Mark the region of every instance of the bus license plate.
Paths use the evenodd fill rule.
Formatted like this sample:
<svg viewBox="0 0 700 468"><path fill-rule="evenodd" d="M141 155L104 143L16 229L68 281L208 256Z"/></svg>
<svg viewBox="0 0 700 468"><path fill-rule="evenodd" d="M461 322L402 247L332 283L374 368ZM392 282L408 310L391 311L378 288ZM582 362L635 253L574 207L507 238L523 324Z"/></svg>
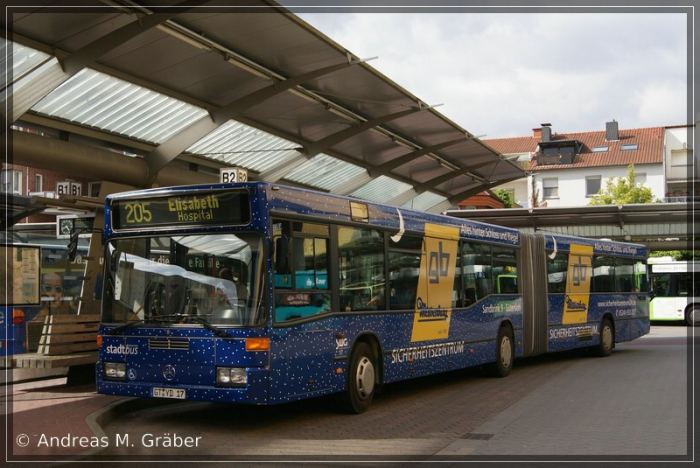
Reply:
<svg viewBox="0 0 700 468"><path fill-rule="evenodd" d="M153 387L153 397L161 398L186 399L186 392L184 389L174 388L169 388Z"/></svg>

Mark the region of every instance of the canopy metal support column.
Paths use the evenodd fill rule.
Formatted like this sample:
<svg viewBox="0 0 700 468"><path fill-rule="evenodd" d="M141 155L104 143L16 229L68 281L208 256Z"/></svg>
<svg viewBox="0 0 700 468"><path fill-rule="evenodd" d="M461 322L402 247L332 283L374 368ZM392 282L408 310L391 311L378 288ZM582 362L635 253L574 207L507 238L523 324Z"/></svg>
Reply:
<svg viewBox="0 0 700 468"><path fill-rule="evenodd" d="M465 137L444 142L434 145L416 150L398 157L379 166L368 169L370 176L374 178L380 175L388 175L393 170L418 158L453 145L468 141L468 138Z"/></svg>
<svg viewBox="0 0 700 468"><path fill-rule="evenodd" d="M353 192L371 181L372 177L367 172L363 172L352 178L340 185L331 190L331 193L339 195L347 195Z"/></svg>
<svg viewBox="0 0 700 468"><path fill-rule="evenodd" d="M279 80L273 79L273 84L242 97L217 110L213 111L209 117L205 117L179 132L177 135L164 142L145 157L149 170L149 180L155 178L159 170L169 163L189 147L227 121L241 116L244 111L271 98L290 90L306 82L360 63L364 63L368 58L363 60L352 60L311 71L285 80Z"/></svg>
<svg viewBox="0 0 700 468"><path fill-rule="evenodd" d="M415 186L408 190L399 194L386 202L387 204L398 205L402 205L412 198L421 194L439 185L462 175L466 175L472 178L472 180L477 180L482 183L486 183L483 179L470 173L470 171L481 167L490 165L496 163L493 161L489 161L480 164L472 165L466 168L461 169L457 171L452 171Z"/></svg>
<svg viewBox="0 0 700 468"><path fill-rule="evenodd" d="M298 154L286 159L274 167L260 174L260 180L274 182L282 178L307 160L323 152L344 141L370 129L405 116L428 109L430 108L417 106L405 110L368 120L335 133L305 147L303 153Z"/></svg>
<svg viewBox="0 0 700 468"><path fill-rule="evenodd" d="M442 213L451 208L454 204L448 200L439 203L425 210L426 212L437 213Z"/></svg>

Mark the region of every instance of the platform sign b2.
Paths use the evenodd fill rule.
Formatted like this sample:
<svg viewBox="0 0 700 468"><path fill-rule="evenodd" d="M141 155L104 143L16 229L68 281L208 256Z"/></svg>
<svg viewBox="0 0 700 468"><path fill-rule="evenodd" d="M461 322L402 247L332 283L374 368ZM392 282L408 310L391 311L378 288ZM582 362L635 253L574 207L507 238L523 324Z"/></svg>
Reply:
<svg viewBox="0 0 700 468"><path fill-rule="evenodd" d="M220 183L231 183L248 182L248 174L247 170L242 168L235 167L233 168L220 168Z"/></svg>

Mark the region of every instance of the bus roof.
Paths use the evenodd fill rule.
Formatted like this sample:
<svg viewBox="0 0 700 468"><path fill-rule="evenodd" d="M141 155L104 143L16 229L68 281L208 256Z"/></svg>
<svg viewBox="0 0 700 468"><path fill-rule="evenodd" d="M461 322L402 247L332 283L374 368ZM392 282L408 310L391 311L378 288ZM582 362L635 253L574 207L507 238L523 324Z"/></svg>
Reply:
<svg viewBox="0 0 700 468"><path fill-rule="evenodd" d="M127 198L154 197L188 193L205 193L209 191L242 188L265 192L267 207L273 215L282 216L289 214L311 218L318 217L328 221L334 220L343 223L361 223L371 226L408 232L426 233L426 224L440 225L458 228L460 237L507 245L516 246L520 245L520 232L514 229L446 215L423 212L408 208L386 205L370 201L266 182L250 182L234 184L215 184L183 186L140 190L111 195L106 198L106 214L110 212L112 201ZM646 258L647 253L645 245L549 234L541 234L545 237L546 249L568 251L571 244L591 246L595 254L610 254ZM110 225L104 234L112 232ZM108 215L105 221L110 222Z"/></svg>

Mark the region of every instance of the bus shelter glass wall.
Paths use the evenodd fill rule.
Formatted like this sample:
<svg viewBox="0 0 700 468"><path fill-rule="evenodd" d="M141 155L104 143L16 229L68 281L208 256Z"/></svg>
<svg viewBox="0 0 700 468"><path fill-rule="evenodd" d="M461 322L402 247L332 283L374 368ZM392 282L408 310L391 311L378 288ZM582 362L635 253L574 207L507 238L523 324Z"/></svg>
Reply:
<svg viewBox="0 0 700 468"><path fill-rule="evenodd" d="M27 243L17 242L4 244L1 248L7 251L14 249L35 249L40 252L38 282L39 303L37 305L20 303L14 304L11 298L0 308L0 336L6 337L0 340L0 355L18 354L37 351L45 319L49 316L64 315L76 315L80 309L82 314L95 313L97 311L81 310L81 299L84 295L99 297L99 291L83 291L85 273L87 246L79 245L77 257L71 262L64 240L55 238L55 229L49 234L27 238Z"/></svg>

